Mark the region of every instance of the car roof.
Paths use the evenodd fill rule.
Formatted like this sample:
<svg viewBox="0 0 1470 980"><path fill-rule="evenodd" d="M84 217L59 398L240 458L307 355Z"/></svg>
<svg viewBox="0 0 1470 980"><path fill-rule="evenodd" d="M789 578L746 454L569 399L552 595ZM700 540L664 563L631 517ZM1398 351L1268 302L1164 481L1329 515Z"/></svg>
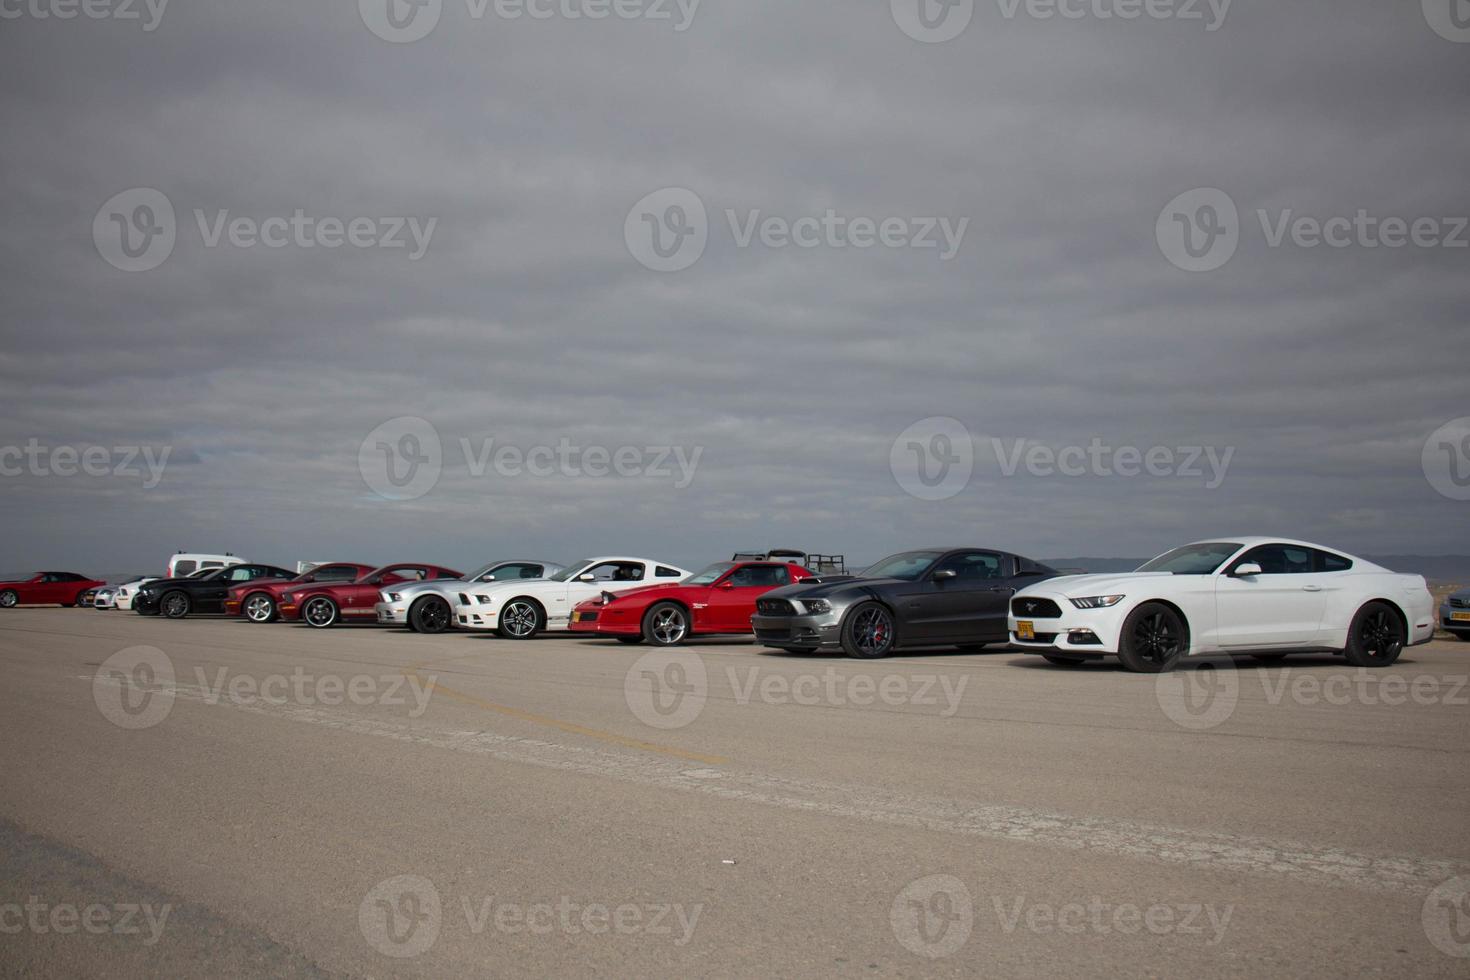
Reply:
<svg viewBox="0 0 1470 980"><path fill-rule="evenodd" d="M1192 542L1188 545L1216 543L1235 543L1243 548L1271 544L1283 544L1330 552L1348 557L1355 557L1340 549L1316 543L1293 538L1256 535L1246 536L1224 536L1207 538Z"/></svg>

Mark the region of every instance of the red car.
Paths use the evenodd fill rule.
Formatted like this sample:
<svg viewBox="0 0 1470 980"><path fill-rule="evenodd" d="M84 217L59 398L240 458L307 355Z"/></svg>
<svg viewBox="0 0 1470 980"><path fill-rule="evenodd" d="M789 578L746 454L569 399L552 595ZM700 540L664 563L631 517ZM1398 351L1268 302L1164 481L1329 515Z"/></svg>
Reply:
<svg viewBox="0 0 1470 980"><path fill-rule="evenodd" d="M78 606L83 594L107 584L72 572L40 572L27 580L11 582L0 582L0 608L12 608L18 605L57 604L67 607Z"/></svg>
<svg viewBox="0 0 1470 980"><path fill-rule="evenodd" d="M371 570L350 583L311 583L302 588L289 588L282 592L278 608L282 619L303 621L316 628L327 628L342 622L377 622L376 605L381 600L380 587L397 583L438 579L461 579L463 573L440 566L416 563L398 563Z"/></svg>
<svg viewBox="0 0 1470 980"><path fill-rule="evenodd" d="M249 622L268 623L280 618L278 608L281 595L293 587L315 583L350 583L375 570L374 566L355 563L330 563L316 566L292 579L257 580L232 588L224 601L224 611L227 616L244 616Z"/></svg>
<svg viewBox="0 0 1470 980"><path fill-rule="evenodd" d="M588 600L574 607L568 629L577 633L612 637L627 643L649 642L661 646L673 646L694 635L752 633L751 621L757 598L768 591L811 578L816 573L795 563L764 561L717 562L680 583L644 587Z"/></svg>

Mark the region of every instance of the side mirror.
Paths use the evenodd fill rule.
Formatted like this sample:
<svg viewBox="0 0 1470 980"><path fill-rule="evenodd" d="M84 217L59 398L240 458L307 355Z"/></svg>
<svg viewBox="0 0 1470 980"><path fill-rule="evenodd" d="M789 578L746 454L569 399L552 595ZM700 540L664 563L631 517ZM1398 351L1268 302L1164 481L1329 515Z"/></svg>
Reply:
<svg viewBox="0 0 1470 980"><path fill-rule="evenodd" d="M1239 565L1231 572L1232 577L1251 577L1263 574L1263 570L1259 564L1253 562Z"/></svg>
<svg viewBox="0 0 1470 980"><path fill-rule="evenodd" d="M952 569L943 569L936 571L933 575L933 579L937 582L942 582L957 578L957 572Z"/></svg>
<svg viewBox="0 0 1470 980"><path fill-rule="evenodd" d="M723 590L730 590L734 588L734 583L728 579L723 581L719 584L719 588Z"/></svg>
<svg viewBox="0 0 1470 980"><path fill-rule="evenodd" d="M596 576L591 573L586 573L579 576L578 580L582 582L592 582L596 581Z"/></svg>

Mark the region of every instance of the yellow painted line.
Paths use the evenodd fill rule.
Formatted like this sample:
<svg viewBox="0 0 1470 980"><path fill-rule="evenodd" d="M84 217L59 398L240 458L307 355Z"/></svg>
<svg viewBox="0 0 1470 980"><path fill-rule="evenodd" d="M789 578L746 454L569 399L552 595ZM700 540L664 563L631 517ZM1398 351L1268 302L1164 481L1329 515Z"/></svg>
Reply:
<svg viewBox="0 0 1470 980"><path fill-rule="evenodd" d="M431 691L441 693L453 699L516 719L557 729L566 733L578 735L625 747L709 765L727 765L730 759L686 751L595 729L484 700L449 687L434 679L425 678L418 669L431 669L427 664L405 668L405 674L416 678Z"/></svg>

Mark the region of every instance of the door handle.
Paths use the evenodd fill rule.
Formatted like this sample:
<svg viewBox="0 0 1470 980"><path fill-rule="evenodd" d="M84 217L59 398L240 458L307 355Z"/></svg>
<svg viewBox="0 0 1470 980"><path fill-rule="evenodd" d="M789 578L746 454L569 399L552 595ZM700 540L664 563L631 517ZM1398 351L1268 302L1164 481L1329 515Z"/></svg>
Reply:
<svg viewBox="0 0 1470 980"><path fill-rule="evenodd" d="M1308 592L1318 592L1322 591L1322 587L1318 585L1307 585L1302 587L1302 590Z"/></svg>

